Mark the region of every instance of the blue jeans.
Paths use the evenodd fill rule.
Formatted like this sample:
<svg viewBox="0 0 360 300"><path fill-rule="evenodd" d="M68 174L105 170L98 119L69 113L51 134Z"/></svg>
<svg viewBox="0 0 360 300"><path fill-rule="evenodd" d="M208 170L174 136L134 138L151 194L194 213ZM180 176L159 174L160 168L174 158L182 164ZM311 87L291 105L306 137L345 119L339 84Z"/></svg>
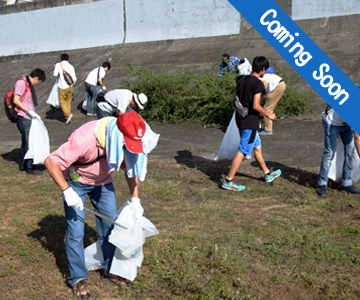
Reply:
<svg viewBox="0 0 360 300"><path fill-rule="evenodd" d="M77 284L81 279L86 279L88 271L85 265L83 237L84 239L85 217L85 210L81 211L68 206L67 205L63 195L66 220L66 239L65 246L70 274L67 281L72 285ZM94 208L94 210L113 220L117 218L116 202L114 188L112 183L100 186L85 185L78 182L67 180L68 183L74 190L85 203L85 198L87 193ZM96 216L96 223L99 241L102 249L104 260L103 269L108 272L110 268L111 263L115 250L115 246L108 242L108 237L113 227L113 224L101 218Z"/></svg>
<svg viewBox="0 0 360 300"><path fill-rule="evenodd" d="M354 141L353 132L350 126L347 125L343 126L336 126L330 125L323 121L323 125L325 134L324 143L324 152L323 157L321 163L318 185L327 185L328 179L328 175L332 159L336 153L337 143L339 135L344 145L344 162L342 180L341 186L348 186L352 185L352 153L354 149Z"/></svg>
<svg viewBox="0 0 360 300"><path fill-rule="evenodd" d="M20 159L19 170L22 171L26 170L27 171L31 171L33 168L33 159L30 159L24 160L25 155L27 152L29 148L29 135L31 124L31 120L26 119L22 117L18 117L16 125L21 134L21 155Z"/></svg>
<svg viewBox="0 0 360 300"><path fill-rule="evenodd" d="M89 84L86 81L85 83L85 88L87 103L87 113L95 114L96 112L96 108L97 104L96 99L98 94L98 90L96 86Z"/></svg>

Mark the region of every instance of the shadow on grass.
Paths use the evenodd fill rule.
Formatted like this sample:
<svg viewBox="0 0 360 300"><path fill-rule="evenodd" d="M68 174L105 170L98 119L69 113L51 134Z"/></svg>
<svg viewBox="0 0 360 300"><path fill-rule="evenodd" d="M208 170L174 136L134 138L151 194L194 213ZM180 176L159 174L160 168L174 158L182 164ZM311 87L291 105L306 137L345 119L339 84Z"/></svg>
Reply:
<svg viewBox="0 0 360 300"><path fill-rule="evenodd" d="M65 249L66 220L65 216L55 215L48 215L41 220L38 224L40 228L28 234L29 237L33 238L38 240L41 244L47 251L52 252L56 260L56 264L63 277L64 278L68 277L69 273L66 256ZM92 240L96 238L97 232L91 227L85 224L84 248L93 243Z"/></svg>
<svg viewBox="0 0 360 300"><path fill-rule="evenodd" d="M20 165L21 150L20 148L16 148L9 152L2 154L3 159L10 162L14 162ZM35 165L34 164L33 169L35 169L43 171L46 169L44 165Z"/></svg>
<svg viewBox="0 0 360 300"><path fill-rule="evenodd" d="M202 172L208 176L213 182L219 183L220 179L221 179L224 172L229 164L229 162L225 162L223 161L219 162L204 158L192 155L191 151L186 150L182 151L177 151L178 155L174 157L174 158L178 164L184 165L190 168L196 169Z"/></svg>
<svg viewBox="0 0 360 300"><path fill-rule="evenodd" d="M212 181L219 183L223 176L223 175L227 175L231 161L225 160L216 161L192 155L191 151L185 150L183 151L177 151L178 155L174 157L177 163L188 166L187 167L196 169L207 175ZM317 187L318 175L317 173L297 168L287 166L277 162L270 161L266 161L267 167L276 169L280 168L282 171L281 177L290 182L303 186ZM237 171L236 175L262 181L264 180L261 178ZM254 160L249 164L255 168L259 168L257 162ZM329 181L329 186L335 188L337 187L337 183ZM241 172L241 167L239 169Z"/></svg>
<svg viewBox="0 0 360 300"><path fill-rule="evenodd" d="M277 169L281 169L282 173L281 174L281 178L282 178L289 181L289 182L297 184L303 186L316 188L318 184L317 185L318 179L318 174L314 172L309 171L298 168L290 167L277 162L270 161L266 161L266 165L270 168ZM256 167L258 168L258 164L255 160L251 162L251 166ZM335 182L331 183L329 181L329 184L336 185L336 183Z"/></svg>
<svg viewBox="0 0 360 300"><path fill-rule="evenodd" d="M15 148L17 149L14 149L9 152L5 153L1 155L6 161L12 162L16 162L18 164L20 163L21 151L21 149L19 148Z"/></svg>
<svg viewBox="0 0 360 300"><path fill-rule="evenodd" d="M20 165L21 148L17 148L15 149L14 149L9 152L5 153L1 155L3 159L4 159L7 161L14 162ZM46 169L44 165L35 165L32 167L36 170L44 171Z"/></svg>

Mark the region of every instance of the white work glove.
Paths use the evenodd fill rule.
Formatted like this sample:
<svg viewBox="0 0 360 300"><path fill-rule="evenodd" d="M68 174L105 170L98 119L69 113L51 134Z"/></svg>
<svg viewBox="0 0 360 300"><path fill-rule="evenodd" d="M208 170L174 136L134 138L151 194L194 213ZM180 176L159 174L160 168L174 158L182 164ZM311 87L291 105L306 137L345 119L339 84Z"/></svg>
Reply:
<svg viewBox="0 0 360 300"><path fill-rule="evenodd" d="M41 120L41 118L36 112L32 110L28 110L27 114L33 119L37 118L37 119Z"/></svg>
<svg viewBox="0 0 360 300"><path fill-rule="evenodd" d="M144 210L140 202L140 199L136 197L132 197L130 203L133 208L135 212L135 217L138 219L142 217L144 212Z"/></svg>
<svg viewBox="0 0 360 300"><path fill-rule="evenodd" d="M106 87L104 86L102 86L102 90L105 91L106 91Z"/></svg>
<svg viewBox="0 0 360 300"><path fill-rule="evenodd" d="M72 188L73 187L69 187L63 191L63 194L66 202L69 207L73 207L74 209L78 209L81 211L83 210L84 206L83 207L83 202L81 198L79 196Z"/></svg>

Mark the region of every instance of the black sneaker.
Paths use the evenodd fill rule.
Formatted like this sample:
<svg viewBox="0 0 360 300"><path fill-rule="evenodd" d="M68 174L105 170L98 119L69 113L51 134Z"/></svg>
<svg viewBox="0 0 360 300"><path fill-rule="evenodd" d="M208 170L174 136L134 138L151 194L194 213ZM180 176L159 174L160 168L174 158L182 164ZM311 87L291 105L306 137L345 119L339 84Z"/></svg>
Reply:
<svg viewBox="0 0 360 300"><path fill-rule="evenodd" d="M88 289L86 284L84 280L82 280L76 284L72 287L73 291L73 293L76 299L89 299L91 296L89 289Z"/></svg>
<svg viewBox="0 0 360 300"><path fill-rule="evenodd" d="M29 175L41 175L44 173L42 171L38 170L29 170L25 172Z"/></svg>
<svg viewBox="0 0 360 300"><path fill-rule="evenodd" d="M322 185L318 187L317 194L320 196L326 196L327 192L326 194L326 185Z"/></svg>
<svg viewBox="0 0 360 300"><path fill-rule="evenodd" d="M340 191L343 191L348 192L354 194L360 194L360 191L356 189L353 185L349 185L351 186L342 186L340 187Z"/></svg>

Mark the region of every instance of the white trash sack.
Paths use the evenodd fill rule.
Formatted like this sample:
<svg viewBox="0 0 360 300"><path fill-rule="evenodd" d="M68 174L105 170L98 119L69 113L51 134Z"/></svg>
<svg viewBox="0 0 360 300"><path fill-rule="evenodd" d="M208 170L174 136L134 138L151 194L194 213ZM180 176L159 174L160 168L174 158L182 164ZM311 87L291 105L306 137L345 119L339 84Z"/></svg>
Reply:
<svg viewBox="0 0 360 300"><path fill-rule="evenodd" d="M238 71L238 74L241 75L250 75L252 72L252 66L251 64L246 57L244 58L245 62L241 64L237 67Z"/></svg>
<svg viewBox="0 0 360 300"><path fill-rule="evenodd" d="M135 212L132 206L128 201L118 211L119 216L115 221L120 224L125 226L127 229L117 226L114 227L109 236L109 242L116 246L115 252L109 273L117 275L132 281L136 278L138 269L140 268L144 257L142 248L146 238L155 235L159 233L155 226L146 218L142 217L138 219L135 216ZM100 269L103 261L103 258L100 246L98 242L96 242L85 249L85 263L88 270L93 270Z"/></svg>
<svg viewBox="0 0 360 300"><path fill-rule="evenodd" d="M339 138L335 155L331 163L328 175L328 178L338 183L341 183L343 171L344 157L344 145L341 139ZM358 154L355 147L354 146L354 150L352 154L353 162L353 167L352 182L355 183L360 179L360 162Z"/></svg>
<svg viewBox="0 0 360 300"><path fill-rule="evenodd" d="M213 158L213 160L217 161L218 160L225 159L232 160L236 155L237 154L240 142L240 135L238 127L237 128L235 117L236 111L234 111L232 118L223 138L222 142L219 149L216 153Z"/></svg>
<svg viewBox="0 0 360 300"><path fill-rule="evenodd" d="M56 108L58 108L60 107L59 102L58 79L56 79L55 83L49 96L46 102L48 104Z"/></svg>
<svg viewBox="0 0 360 300"><path fill-rule="evenodd" d="M33 164L43 164L45 160L50 154L50 143L49 138L48 131L43 121L37 118L32 118L31 125L29 135L29 148L25 155L24 159L33 159Z"/></svg>

